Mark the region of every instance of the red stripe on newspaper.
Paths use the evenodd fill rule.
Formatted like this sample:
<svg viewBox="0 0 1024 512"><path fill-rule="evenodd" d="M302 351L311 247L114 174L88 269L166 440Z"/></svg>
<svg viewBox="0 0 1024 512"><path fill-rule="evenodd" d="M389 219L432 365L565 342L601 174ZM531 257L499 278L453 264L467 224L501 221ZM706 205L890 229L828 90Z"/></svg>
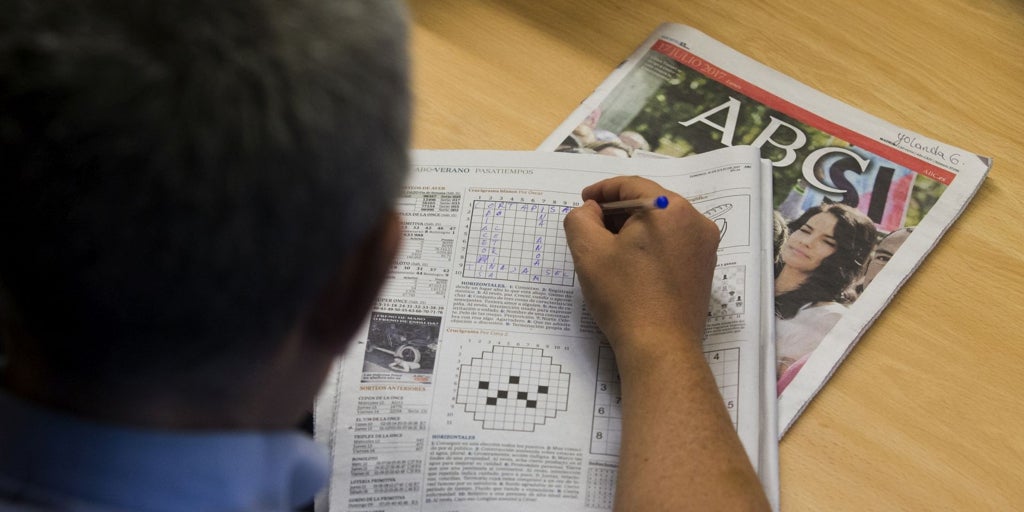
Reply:
<svg viewBox="0 0 1024 512"><path fill-rule="evenodd" d="M699 57L671 43L659 40L653 45L651 49L665 55L713 80L771 108L831 135L863 148L891 161L947 185L952 182L957 174L902 152L891 146L862 135L819 116L794 104L782 99L719 68Z"/></svg>

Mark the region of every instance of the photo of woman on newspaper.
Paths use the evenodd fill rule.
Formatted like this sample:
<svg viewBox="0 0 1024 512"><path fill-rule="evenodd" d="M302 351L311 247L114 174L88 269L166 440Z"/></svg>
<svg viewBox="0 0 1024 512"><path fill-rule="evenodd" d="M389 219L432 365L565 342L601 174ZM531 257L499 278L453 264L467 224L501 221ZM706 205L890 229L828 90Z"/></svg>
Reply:
<svg viewBox="0 0 1024 512"><path fill-rule="evenodd" d="M852 299L846 292L861 278L865 264L872 253L877 235L875 224L858 210L839 203L825 203L809 209L788 225L789 235L781 245L775 271L775 283L776 339L778 391L781 392L827 333L841 318Z"/></svg>

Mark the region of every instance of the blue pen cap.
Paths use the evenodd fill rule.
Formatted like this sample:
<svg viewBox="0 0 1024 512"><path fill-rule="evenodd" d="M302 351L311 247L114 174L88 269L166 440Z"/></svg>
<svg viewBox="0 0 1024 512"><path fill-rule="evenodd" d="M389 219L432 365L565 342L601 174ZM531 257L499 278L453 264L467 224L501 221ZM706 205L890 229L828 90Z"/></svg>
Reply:
<svg viewBox="0 0 1024 512"><path fill-rule="evenodd" d="M668 198L665 196L658 196L655 200L654 206L658 209L663 209L667 208L668 204Z"/></svg>

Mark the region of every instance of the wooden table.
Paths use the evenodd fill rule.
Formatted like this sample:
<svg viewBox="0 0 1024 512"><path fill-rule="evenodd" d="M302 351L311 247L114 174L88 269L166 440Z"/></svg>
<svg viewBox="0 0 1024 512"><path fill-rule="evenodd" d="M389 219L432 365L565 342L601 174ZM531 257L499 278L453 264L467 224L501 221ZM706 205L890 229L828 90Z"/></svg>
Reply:
<svg viewBox="0 0 1024 512"><path fill-rule="evenodd" d="M410 2L416 95L415 148L533 149L663 20L688 24L759 61L854 106L908 129L995 158L994 168L970 206L870 330L781 443L782 505L787 510L1003 510L1024 508L1024 280L1024 132L1024 4L1018 0L912 0L729 2L710 0L589 1L553 0L414 0Z"/></svg>

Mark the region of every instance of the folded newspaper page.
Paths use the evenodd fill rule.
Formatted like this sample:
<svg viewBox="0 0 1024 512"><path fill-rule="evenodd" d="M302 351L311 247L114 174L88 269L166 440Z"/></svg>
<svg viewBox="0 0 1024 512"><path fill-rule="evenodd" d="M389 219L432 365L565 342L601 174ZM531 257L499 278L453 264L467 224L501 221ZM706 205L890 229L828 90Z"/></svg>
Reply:
<svg viewBox="0 0 1024 512"><path fill-rule="evenodd" d="M665 23L604 81L541 146L542 150L630 157L681 157L742 143L758 147L773 166L775 216L777 220L775 299L780 435L788 429L884 307L963 210L981 184L991 164L990 159L892 125L835 100L734 51L693 28Z"/></svg>
<svg viewBox="0 0 1024 512"><path fill-rule="evenodd" d="M622 173L646 176L683 195L720 226L721 238L703 347L736 430L773 504L778 500L778 468L771 279L770 165L754 147L742 146L677 160L621 160L540 152L414 151L414 171L398 204L404 226L404 243L392 271L361 333L338 362L318 398L315 413L316 438L331 449L332 481L316 503L318 511L404 510L435 511L611 510L614 495L621 430L619 383L614 354L586 310L561 222L580 201L582 187Z"/></svg>

